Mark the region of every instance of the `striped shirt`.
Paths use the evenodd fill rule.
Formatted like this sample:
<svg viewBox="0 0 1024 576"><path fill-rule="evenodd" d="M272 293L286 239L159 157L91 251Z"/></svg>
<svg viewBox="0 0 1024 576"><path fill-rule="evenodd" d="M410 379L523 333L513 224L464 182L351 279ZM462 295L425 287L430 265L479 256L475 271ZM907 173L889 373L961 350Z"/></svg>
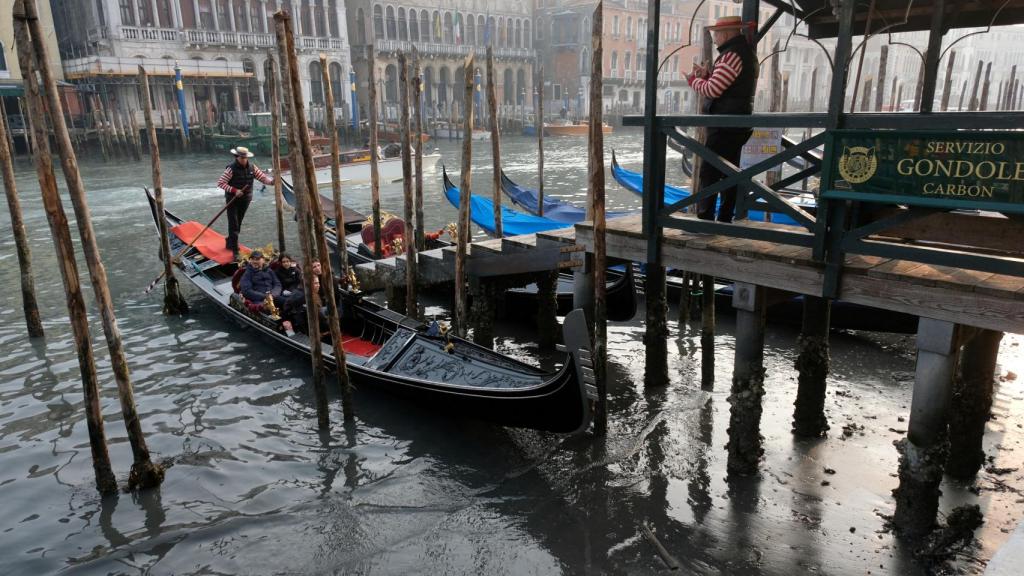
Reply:
<svg viewBox="0 0 1024 576"><path fill-rule="evenodd" d="M701 78L694 74L688 75L688 82L693 90L704 97L713 99L720 97L725 90L733 83L740 74L743 66L740 56L734 50L725 53L716 63L709 77Z"/></svg>
<svg viewBox="0 0 1024 576"><path fill-rule="evenodd" d="M235 187L228 185L233 175L232 168L228 166L217 181L217 187L233 195L236 191ZM252 164L255 179L266 185L273 185L274 180L260 169L254 164ZM251 188L245 192L250 195L252 191Z"/></svg>

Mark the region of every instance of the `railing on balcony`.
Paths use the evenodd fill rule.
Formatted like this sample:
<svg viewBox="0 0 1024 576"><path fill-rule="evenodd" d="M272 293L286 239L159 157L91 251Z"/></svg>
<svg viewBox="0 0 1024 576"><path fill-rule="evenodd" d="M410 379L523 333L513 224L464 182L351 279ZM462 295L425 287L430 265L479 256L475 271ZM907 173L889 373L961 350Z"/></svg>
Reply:
<svg viewBox="0 0 1024 576"><path fill-rule="evenodd" d="M77 59L65 60L63 66L65 77L71 79L95 76L137 76L139 64L144 66L150 76L175 76L174 66L178 65L186 77L195 76L242 78L252 77L252 74L245 71L241 62L231 62L223 60L183 60L177 61L160 58L130 58L92 56Z"/></svg>
<svg viewBox="0 0 1024 576"><path fill-rule="evenodd" d="M623 125L645 127L643 226L650 261L657 261L663 229L668 228L812 248L813 259L825 267L824 297L836 297L846 254L892 258L998 274L1024 276L1024 261L1018 258L1019 246L1002 246L992 238L1019 235L1024 209L1024 186L1001 177L1007 166L1024 166L1024 133L987 131L1024 124L1024 112L931 113L932 124L942 130L921 131L919 115L893 113L857 114L844 117L845 130L825 130L829 117L823 113L693 116L626 117ZM742 170L679 129L687 127L744 128L750 127L816 129L822 131ZM666 206L664 199L666 148L669 139L718 169L726 177ZM740 220L733 224L679 217L677 213L733 186L738 187L736 214L752 209L783 216L789 226ZM792 202L783 189L820 173L822 179L814 208ZM794 161L800 165L798 171L767 185L754 178ZM965 150L991 148L989 156L972 160L968 153L949 154L945 143L959 143ZM922 176L912 172L919 162L933 171ZM989 215L954 213L964 209L990 211ZM967 171L969 163L985 174L958 174ZM820 157L814 150L824 145L825 151ZM916 226L931 217L930 225ZM944 168L934 168L943 160Z"/></svg>
<svg viewBox="0 0 1024 576"><path fill-rule="evenodd" d="M120 26L121 38L127 40L153 42L176 42L181 40L181 32L176 29L124 26Z"/></svg>
<svg viewBox="0 0 1024 576"><path fill-rule="evenodd" d="M474 51L477 58L483 58L486 54L486 48L477 46L439 43L414 42L398 40L377 40L374 47L378 53L385 52L397 52L401 51L410 52L414 45L419 53L424 55L448 57L464 57L469 55L470 51ZM494 58L515 59L532 59L535 52L531 49L519 48L493 48Z"/></svg>

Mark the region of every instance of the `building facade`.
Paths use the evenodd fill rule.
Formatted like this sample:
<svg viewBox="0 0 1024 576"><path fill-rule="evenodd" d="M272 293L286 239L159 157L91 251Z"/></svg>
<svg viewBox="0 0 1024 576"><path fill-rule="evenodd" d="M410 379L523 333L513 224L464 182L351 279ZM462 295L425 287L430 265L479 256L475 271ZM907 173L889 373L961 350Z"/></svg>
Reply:
<svg viewBox="0 0 1024 576"><path fill-rule="evenodd" d="M475 54L474 82L476 86L474 102L478 119L485 113L486 48L489 44L494 51L497 101L504 113L521 113L531 106L532 80L535 55L532 39L531 5L525 0L445 0L441 6L428 0L407 0L400 3L374 0L357 0L348 4L348 20L354 67L356 71L360 110L366 110L368 94L368 64L370 49L375 53L377 89L383 119L398 118L398 54L405 51L410 57L414 46L419 54L423 87L423 109L427 119L445 119L461 116L464 97L464 62L471 52Z"/></svg>
<svg viewBox="0 0 1024 576"><path fill-rule="evenodd" d="M85 0L51 0L66 79L102 95L110 105L139 109L134 82L139 63L145 65L152 78L157 109L176 109L173 87L174 66L181 67L189 117L195 121L201 112L207 121L217 121L220 112L231 111L237 116L249 111L265 111L268 98L265 68L270 53L277 53L273 16L279 9L292 13L304 100L315 105L324 101L319 54L327 54L338 116L348 113L350 58L344 1L340 0L114 0L101 2Z"/></svg>

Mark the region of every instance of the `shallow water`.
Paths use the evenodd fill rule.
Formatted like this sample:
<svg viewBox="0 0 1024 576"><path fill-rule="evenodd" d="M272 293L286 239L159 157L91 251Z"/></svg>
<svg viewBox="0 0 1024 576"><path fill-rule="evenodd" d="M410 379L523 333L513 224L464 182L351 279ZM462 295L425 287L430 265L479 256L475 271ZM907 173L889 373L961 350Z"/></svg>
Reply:
<svg viewBox="0 0 1024 576"><path fill-rule="evenodd" d="M161 489L103 499L94 491L80 385L54 253L31 166L21 161L18 177L47 335L44 342L25 339L14 244L8 231L0 239L0 491L0 574L86 573L223 574L321 573L390 574L515 574L654 573L666 568L640 527L648 525L688 574L913 573L923 571L907 548L883 527L892 510L898 457L892 443L905 434L913 369L913 338L834 333L827 409L832 430L822 441L797 441L789 432L796 382L796 332L771 326L766 342L765 455L760 476L727 483L725 469L733 324L727 315L718 321L716 391L699 388L699 330L670 323L671 385L645 392L640 320L610 326L611 414L607 439L570 438L502 428L434 413L367 388L358 389L355 424L342 425L338 395L332 390L332 432L317 433L308 359L276 352L268 342L235 326L189 290L190 314L184 318L163 318L158 291L143 297L142 290L160 270L153 225L140 187L149 181L149 163L83 161L83 175L128 354L144 431L153 454L173 464ZM970 485L944 484L943 512L964 503L980 503L987 521L955 567L979 573L1024 511L1024 390L1019 379L1000 383L985 445L993 466ZM163 160L169 210L205 222L223 201L212 185L228 157L168 156ZM584 140L547 140L546 191L579 201L585 196ZM123 485L131 459L102 336L88 290L111 457ZM251 205L243 230L243 242L259 246L275 240L272 194L263 194ZM521 184L534 184L534 141L512 137L502 140L506 173ZM557 359L537 354L528 325L498 324L498 349L548 367ZM440 166L426 182L428 227L439 228L457 217L440 195ZM606 139L626 167L639 168L642 134L621 129ZM1021 336L1003 340L1000 374L1024 372ZM474 147L475 192L490 194L490 145ZM609 209L639 207L639 200L609 180ZM346 187L345 201L361 211L369 208L369 187ZM381 190L384 208L400 213L401 185L389 184ZM459 166L459 143L439 142L444 165ZM9 216L2 210L0 230L9 231Z"/></svg>

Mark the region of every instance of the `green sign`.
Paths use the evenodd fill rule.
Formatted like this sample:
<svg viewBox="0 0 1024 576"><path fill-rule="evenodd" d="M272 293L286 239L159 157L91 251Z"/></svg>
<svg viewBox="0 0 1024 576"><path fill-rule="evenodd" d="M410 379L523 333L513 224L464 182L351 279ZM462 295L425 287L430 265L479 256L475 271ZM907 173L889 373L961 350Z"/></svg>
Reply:
<svg viewBox="0 0 1024 576"><path fill-rule="evenodd" d="M834 143L831 165L831 189L883 195L893 195L931 201L921 203L939 205L952 201L985 204L1024 204L1024 133L1008 132L919 132L841 131L833 133Z"/></svg>

